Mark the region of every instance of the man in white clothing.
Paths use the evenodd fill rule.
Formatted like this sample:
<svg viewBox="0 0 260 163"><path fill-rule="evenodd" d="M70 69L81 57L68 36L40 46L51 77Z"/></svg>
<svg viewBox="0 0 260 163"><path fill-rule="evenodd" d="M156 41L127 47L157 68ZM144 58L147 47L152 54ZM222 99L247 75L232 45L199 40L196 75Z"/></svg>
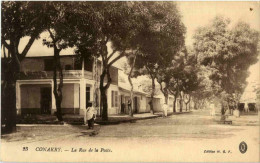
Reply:
<svg viewBox="0 0 260 163"><path fill-rule="evenodd" d="M167 114L168 106L165 102L163 105L163 116L166 117L167 117Z"/></svg>

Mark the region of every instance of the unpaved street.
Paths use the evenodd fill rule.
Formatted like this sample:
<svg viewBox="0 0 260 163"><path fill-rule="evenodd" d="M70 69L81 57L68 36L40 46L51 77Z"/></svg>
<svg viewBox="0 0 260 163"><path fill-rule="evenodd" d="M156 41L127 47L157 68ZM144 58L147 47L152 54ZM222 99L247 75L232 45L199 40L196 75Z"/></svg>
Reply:
<svg viewBox="0 0 260 163"><path fill-rule="evenodd" d="M161 117L147 120L140 120L135 123L125 123L114 125L95 126L96 135L90 136L92 130L86 130L86 126L80 126L64 125L60 126L54 125L46 126L27 126L19 127L19 133L2 136L2 150L6 151L11 150L16 147L19 154L26 154L29 152L22 152L22 147L29 147L29 151L44 158L54 159L62 153L61 161L73 161L77 157L86 161L84 155L90 159L94 158L100 161L105 161L108 159L114 161L125 161L130 159L132 161L163 161L172 160L181 161L184 159L187 161L197 160L204 161L218 160L233 161L251 161L245 160L249 155L253 162L259 158L259 124L257 116L250 116L246 122L240 123L243 117L234 120L232 125L217 124L213 117L209 116L208 111L203 111L199 110L188 114L177 115L173 115L166 118ZM63 152L56 154L36 151L40 147L60 147ZM246 142L248 146L246 154L241 154L238 147L242 140ZM79 152L80 148L88 150L91 148L95 148L99 151L95 153L84 152ZM129 156L129 158L121 157L125 151ZM213 151L221 153L210 153ZM51 155L55 157L46 157Z"/></svg>

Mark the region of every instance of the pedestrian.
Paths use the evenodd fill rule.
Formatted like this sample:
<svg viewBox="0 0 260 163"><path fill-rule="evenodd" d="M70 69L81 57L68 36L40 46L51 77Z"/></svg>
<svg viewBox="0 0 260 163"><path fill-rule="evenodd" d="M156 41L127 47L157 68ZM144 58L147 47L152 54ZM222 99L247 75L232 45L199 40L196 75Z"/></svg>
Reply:
<svg viewBox="0 0 260 163"><path fill-rule="evenodd" d="M249 112L249 108L247 103L245 103L245 112L248 113Z"/></svg>
<svg viewBox="0 0 260 163"><path fill-rule="evenodd" d="M215 107L214 103L211 103L210 106L210 114L211 116L215 116Z"/></svg>
<svg viewBox="0 0 260 163"><path fill-rule="evenodd" d="M168 105L165 103L164 102L162 109L163 107L163 117L167 117L167 115Z"/></svg>
<svg viewBox="0 0 260 163"><path fill-rule="evenodd" d="M96 117L96 110L93 106L92 108L92 102L89 102L87 106L87 108L85 112L84 121L85 125L86 124L86 120L87 121L89 129L94 129L94 121Z"/></svg>
<svg viewBox="0 0 260 163"><path fill-rule="evenodd" d="M150 108L150 112L153 114L152 104L152 100L150 100L148 104L149 104Z"/></svg>
<svg viewBox="0 0 260 163"><path fill-rule="evenodd" d="M222 104L221 111L221 115L224 115L225 113L225 108L224 104Z"/></svg>

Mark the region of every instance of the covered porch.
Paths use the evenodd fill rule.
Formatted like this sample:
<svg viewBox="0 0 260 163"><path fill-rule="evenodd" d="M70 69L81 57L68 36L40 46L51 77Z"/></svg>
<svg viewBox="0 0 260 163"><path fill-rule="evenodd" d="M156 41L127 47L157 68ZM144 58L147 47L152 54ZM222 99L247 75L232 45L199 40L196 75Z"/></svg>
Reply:
<svg viewBox="0 0 260 163"><path fill-rule="evenodd" d="M16 84L16 101L17 115L34 114L40 114L53 115L56 111L55 97L53 92L54 86L53 80L49 79L43 79L39 80L18 80ZM62 91L63 93L63 97L61 105L63 114L83 115L85 110L87 101L93 101L93 83L84 79L64 79L64 83Z"/></svg>

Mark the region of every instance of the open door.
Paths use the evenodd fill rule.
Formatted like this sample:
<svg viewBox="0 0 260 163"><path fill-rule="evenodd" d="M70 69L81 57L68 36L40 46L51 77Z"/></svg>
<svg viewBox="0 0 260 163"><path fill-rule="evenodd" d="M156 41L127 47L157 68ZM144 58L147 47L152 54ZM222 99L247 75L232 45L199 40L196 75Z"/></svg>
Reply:
<svg viewBox="0 0 260 163"><path fill-rule="evenodd" d="M41 114L51 114L51 105L52 101L50 100L52 100L51 95L51 87L45 87L41 88Z"/></svg>

